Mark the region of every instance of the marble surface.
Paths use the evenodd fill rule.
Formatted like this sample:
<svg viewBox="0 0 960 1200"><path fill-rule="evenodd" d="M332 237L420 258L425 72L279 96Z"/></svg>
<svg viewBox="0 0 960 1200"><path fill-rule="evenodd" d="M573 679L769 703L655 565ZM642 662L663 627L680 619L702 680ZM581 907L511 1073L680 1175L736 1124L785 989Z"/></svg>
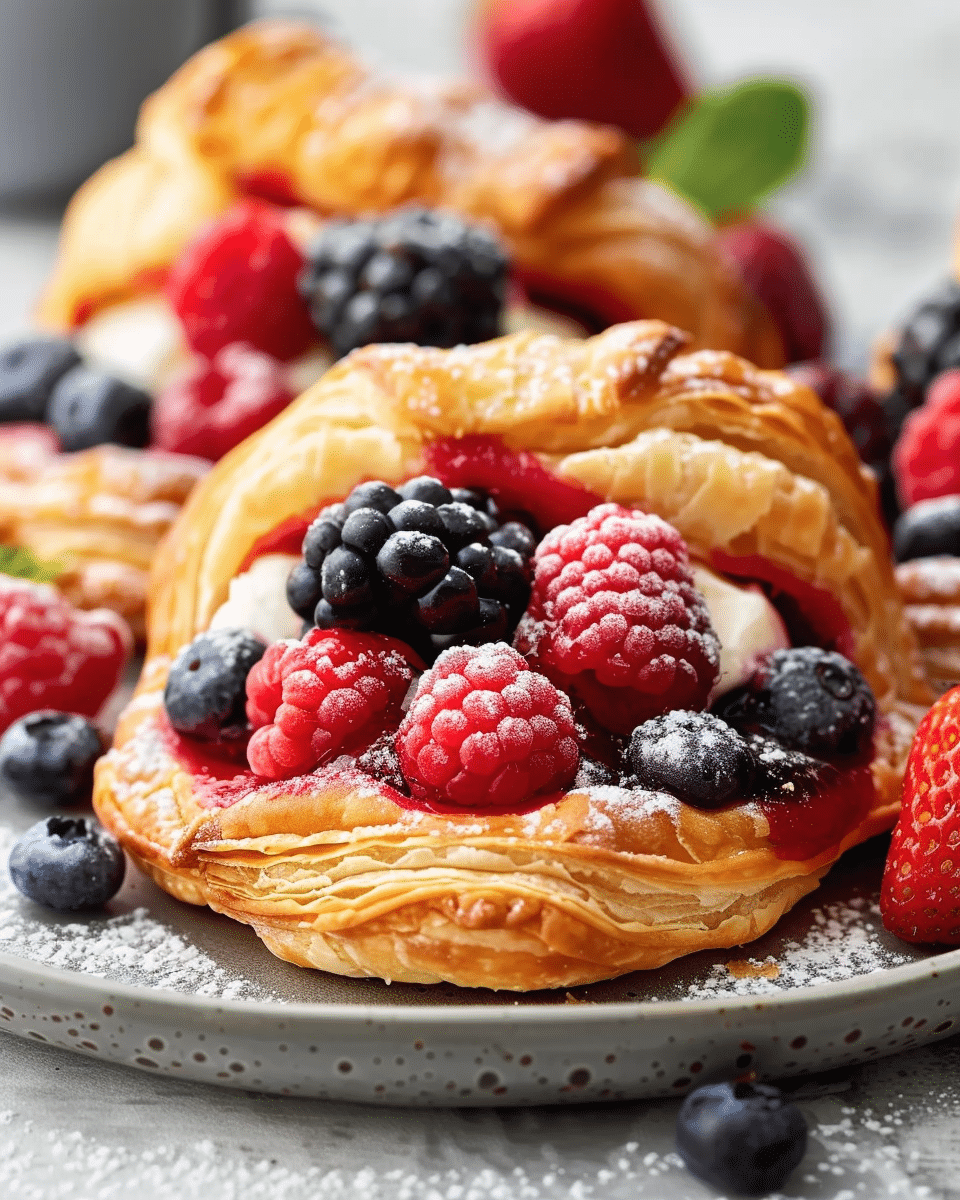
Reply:
<svg viewBox="0 0 960 1200"><path fill-rule="evenodd" d="M381 1110L209 1089L109 1066L3 1035L0 1039L0 1195L11 1200L105 1200L131 1196L175 1200L337 1200L341 1197L408 1200L643 1200L704 1200L716 1193L689 1178L670 1149L677 1103L659 1102L586 1108L433 1112ZM960 212L960 136L956 129L960 20L957 0L925 0L910 6L886 0L663 0L665 15L703 83L718 83L760 70L786 73L807 83L819 98L816 150L809 171L771 206L807 243L838 313L838 356L853 364L864 361L871 338L948 269L955 213ZM960 1038L805 1083L798 1096L811 1125L811 1149L785 1194L810 1200L856 1200L885 1196L947 1200L960 1194ZM405 69L451 70L469 60L462 0L325 0L326 20L375 57ZM0 214L0 340L29 327L30 307L55 251L56 212ZM316 12L314 5L262 0L261 10Z"/></svg>

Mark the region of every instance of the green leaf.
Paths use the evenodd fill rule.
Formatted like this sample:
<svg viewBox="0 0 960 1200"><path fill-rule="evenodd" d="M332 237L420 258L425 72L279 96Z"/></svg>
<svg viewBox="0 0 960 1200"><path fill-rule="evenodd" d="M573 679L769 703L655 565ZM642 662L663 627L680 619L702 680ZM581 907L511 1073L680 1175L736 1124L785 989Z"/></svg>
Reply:
<svg viewBox="0 0 960 1200"><path fill-rule="evenodd" d="M47 583L53 581L65 571L63 564L38 560L30 551L24 548L5 545L0 545L0 574L26 579L38 583Z"/></svg>
<svg viewBox="0 0 960 1200"><path fill-rule="evenodd" d="M647 154L648 175L669 185L715 218L754 207L755 203L782 184L802 166L806 157L810 108L805 95L795 84L775 79L755 79L721 90L704 93L674 119Z"/></svg>

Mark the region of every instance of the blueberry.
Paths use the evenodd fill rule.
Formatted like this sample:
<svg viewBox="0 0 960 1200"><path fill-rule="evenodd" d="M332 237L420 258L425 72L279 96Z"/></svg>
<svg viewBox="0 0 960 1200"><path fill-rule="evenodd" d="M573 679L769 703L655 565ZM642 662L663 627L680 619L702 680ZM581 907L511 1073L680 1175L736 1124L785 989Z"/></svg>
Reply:
<svg viewBox="0 0 960 1200"><path fill-rule="evenodd" d="M806 1153L807 1127L801 1111L775 1087L744 1082L725 1082L702 1086L689 1093L681 1107L676 1126L676 1147L687 1168L706 1183L725 1192L757 1196L780 1190Z"/></svg>
<svg viewBox="0 0 960 1200"><path fill-rule="evenodd" d="M0 423L13 422L43 422L52 389L61 377L81 362L80 356L69 339L53 337L38 337L23 340L4 349L0 354Z"/></svg>
<svg viewBox="0 0 960 1200"><path fill-rule="evenodd" d="M151 399L148 393L108 374L78 365L62 376L52 390L45 419L58 435L63 451L77 451L108 442L138 448L149 444Z"/></svg>
<svg viewBox="0 0 960 1200"><path fill-rule="evenodd" d="M324 561L321 572L323 598L334 607L353 608L363 607L373 602L372 580L368 563L362 555L341 545L330 552Z"/></svg>
<svg viewBox="0 0 960 1200"><path fill-rule="evenodd" d="M391 536L377 555L377 567L384 578L406 592L421 594L443 578L449 567L449 555L442 541L437 537L415 531L401 531Z"/></svg>
<svg viewBox="0 0 960 1200"><path fill-rule="evenodd" d="M787 749L778 742L758 734L748 734L747 740L754 754L756 765L753 794L760 797L788 802L803 800L819 792L836 780L838 773L834 766L796 750Z"/></svg>
<svg viewBox="0 0 960 1200"><path fill-rule="evenodd" d="M291 571L287 580L286 591L288 603L294 612L308 621L312 619L316 606L322 595L322 583L319 571L314 569L305 562L299 562Z"/></svg>
<svg viewBox="0 0 960 1200"><path fill-rule="evenodd" d="M164 702L169 722L178 732L203 741L234 740L244 737L248 730L245 710L247 677L251 668L263 656L265 645L246 629L222 628L202 633L180 651L171 666L164 694Z"/></svg>
<svg viewBox="0 0 960 1200"><path fill-rule="evenodd" d="M934 499L922 501L912 506L898 518L893 527L893 549L895 559L900 562L923 557L942 555L960 556L960 495L949 495Z"/></svg>
<svg viewBox="0 0 960 1200"><path fill-rule="evenodd" d="M351 492L343 506L345 517L358 508L370 507L386 514L402 501L397 491L382 481L371 481L357 485Z"/></svg>
<svg viewBox="0 0 960 1200"><path fill-rule="evenodd" d="M488 532L484 515L472 507L460 502L444 503L436 510L442 522L443 532L439 535L447 546L452 555L471 543L487 541Z"/></svg>
<svg viewBox="0 0 960 1200"><path fill-rule="evenodd" d="M516 551L522 558L529 559L534 553L536 546L536 541L533 534L527 526L515 521L508 521L489 536L492 544Z"/></svg>
<svg viewBox="0 0 960 1200"><path fill-rule="evenodd" d="M451 502L453 498L450 490L437 479L431 476L425 475L412 478L398 488L398 492L403 500L419 500L437 506Z"/></svg>
<svg viewBox="0 0 960 1200"><path fill-rule="evenodd" d="M389 517L398 531L410 531L429 535L444 540L446 531L440 511L432 505L418 500L405 500L390 510Z"/></svg>
<svg viewBox="0 0 960 1200"><path fill-rule="evenodd" d="M602 786L616 786L620 781L618 773L606 764L589 756L581 749L578 769L570 790L576 790Z"/></svg>
<svg viewBox="0 0 960 1200"><path fill-rule="evenodd" d="M89 818L51 816L32 826L13 847L9 862L10 875L16 888L29 899L59 911L69 911L102 906L117 893L124 877L125 861L122 849L115 839Z"/></svg>
<svg viewBox="0 0 960 1200"><path fill-rule="evenodd" d="M719 808L749 794L752 787L755 768L754 756L746 740L727 724L712 714L678 710L645 722L634 729L626 754L627 763L641 789L667 792L695 807L706 809Z"/></svg>
<svg viewBox="0 0 960 1200"><path fill-rule="evenodd" d="M867 681L855 665L839 653L814 647L797 647L774 652L759 668L747 688L729 695L716 709L720 716L742 732L759 733L773 738L784 747L818 757L849 756L863 751L871 741L875 719L875 699Z"/></svg>
<svg viewBox="0 0 960 1200"><path fill-rule="evenodd" d="M391 534L396 532L396 527L390 518L376 509L368 507L353 510L341 529L341 540L345 546L365 554L375 554Z"/></svg>
<svg viewBox="0 0 960 1200"><path fill-rule="evenodd" d="M432 633L455 633L468 630L478 623L480 616L479 602L476 584L467 572L453 565L438 584L418 600L419 621Z"/></svg>
<svg viewBox="0 0 960 1200"><path fill-rule="evenodd" d="M100 734L87 717L55 711L39 711L20 718L7 728L0 741L0 780L21 799L36 804L53 807L77 805L88 802L92 793L94 765L104 749Z"/></svg>

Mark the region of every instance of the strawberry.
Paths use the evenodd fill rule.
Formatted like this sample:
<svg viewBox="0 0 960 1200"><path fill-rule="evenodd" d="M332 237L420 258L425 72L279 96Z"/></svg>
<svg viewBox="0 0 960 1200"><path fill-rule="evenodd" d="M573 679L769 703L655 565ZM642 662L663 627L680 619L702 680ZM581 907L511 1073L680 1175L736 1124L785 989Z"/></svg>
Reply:
<svg viewBox="0 0 960 1200"><path fill-rule="evenodd" d="M904 783L901 814L893 834L883 878L880 905L885 927L907 942L960 944L960 687L954 687L936 702L919 725L909 756Z"/></svg>

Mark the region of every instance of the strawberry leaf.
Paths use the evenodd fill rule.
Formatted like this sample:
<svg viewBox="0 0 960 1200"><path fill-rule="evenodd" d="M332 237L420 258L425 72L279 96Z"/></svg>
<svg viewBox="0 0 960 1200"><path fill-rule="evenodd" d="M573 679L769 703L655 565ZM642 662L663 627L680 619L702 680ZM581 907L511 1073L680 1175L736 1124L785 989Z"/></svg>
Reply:
<svg viewBox="0 0 960 1200"><path fill-rule="evenodd" d="M51 582L64 573L65 568L62 564L54 562L44 562L38 559L28 549L6 545L0 545L0 574L21 578L37 583L46 583Z"/></svg>
<svg viewBox="0 0 960 1200"><path fill-rule="evenodd" d="M810 106L803 92L795 85L784 80L753 79L726 89L704 93L676 117L647 152L648 175L669 185L715 219L750 208L798 171L806 159Z"/></svg>

